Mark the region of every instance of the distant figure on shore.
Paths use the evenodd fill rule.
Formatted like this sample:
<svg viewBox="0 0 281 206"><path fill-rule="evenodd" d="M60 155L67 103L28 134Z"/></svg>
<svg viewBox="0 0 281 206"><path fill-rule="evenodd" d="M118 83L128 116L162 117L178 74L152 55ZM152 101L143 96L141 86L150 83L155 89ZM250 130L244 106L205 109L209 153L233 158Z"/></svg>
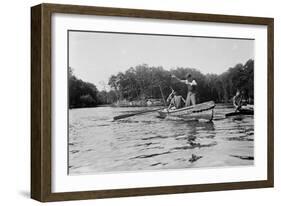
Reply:
<svg viewBox="0 0 281 206"><path fill-rule="evenodd" d="M187 74L186 76L186 80L182 80L178 78L174 75L172 75L172 77L183 83L187 85L188 91L185 103L186 108L188 106L195 105L196 103L196 90L197 82L193 79L191 74Z"/></svg>
<svg viewBox="0 0 281 206"><path fill-rule="evenodd" d="M176 91L173 90L172 92L167 99L167 102L171 104L169 105L168 109L177 109L182 108L185 103L185 102L184 98L180 95L178 95Z"/></svg>
<svg viewBox="0 0 281 206"><path fill-rule="evenodd" d="M233 104L237 111L238 111L244 108L245 109L247 108L248 109L252 108L253 109L251 105L250 107L250 103L254 102L248 98L247 92L244 88L242 91L238 90L237 90L236 94L233 98Z"/></svg>

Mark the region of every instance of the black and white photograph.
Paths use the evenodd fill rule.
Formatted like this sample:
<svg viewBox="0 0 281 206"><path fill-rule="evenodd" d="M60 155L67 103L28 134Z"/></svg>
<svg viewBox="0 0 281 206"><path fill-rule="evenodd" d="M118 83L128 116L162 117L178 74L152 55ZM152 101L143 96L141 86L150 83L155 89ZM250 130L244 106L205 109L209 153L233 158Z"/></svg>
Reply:
<svg viewBox="0 0 281 206"><path fill-rule="evenodd" d="M255 39L241 38L178 35L74 30L68 30L68 71L68 175L77 175L164 170L192 169L253 166L255 162L254 147L255 138L254 125L254 51Z"/></svg>

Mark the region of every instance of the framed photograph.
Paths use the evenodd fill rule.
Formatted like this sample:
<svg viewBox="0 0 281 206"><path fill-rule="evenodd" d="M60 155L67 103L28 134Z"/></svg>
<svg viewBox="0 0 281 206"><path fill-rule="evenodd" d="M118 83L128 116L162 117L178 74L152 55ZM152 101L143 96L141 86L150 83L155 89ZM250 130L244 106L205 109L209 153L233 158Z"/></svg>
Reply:
<svg viewBox="0 0 281 206"><path fill-rule="evenodd" d="M269 18L174 12L50 4L41 4L31 8L31 151L31 197L42 202L132 196L258 188L273 187L274 179L273 156L274 152L273 131L274 127L273 54L273 19Z"/></svg>

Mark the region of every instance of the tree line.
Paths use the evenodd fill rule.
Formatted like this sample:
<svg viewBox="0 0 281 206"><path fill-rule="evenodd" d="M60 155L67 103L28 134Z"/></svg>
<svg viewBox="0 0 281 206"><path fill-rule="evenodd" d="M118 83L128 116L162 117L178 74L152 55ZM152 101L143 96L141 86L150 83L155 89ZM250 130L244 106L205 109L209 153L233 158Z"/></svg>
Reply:
<svg viewBox="0 0 281 206"><path fill-rule="evenodd" d="M236 93L237 89L246 91L249 97L254 98L254 60L250 59L244 64L239 63L235 65L222 74L203 74L198 69L178 67L174 69L166 70L162 66L156 67L150 66L146 64L139 65L130 68L124 72L119 72L118 74L110 76L108 83L111 89L110 91L98 91L95 85L90 83L84 82L73 74L73 69L69 68L69 103L70 107L85 107L96 106L100 104L111 104L119 100L135 101L149 99L162 99L162 95L166 98L170 93L173 88L176 91L185 98L187 93L187 87L183 84L171 77L174 75L183 80L187 74L191 74L196 81L198 85L196 89L197 93L198 101L201 102L212 100L216 102L229 102Z"/></svg>
<svg viewBox="0 0 281 206"><path fill-rule="evenodd" d="M162 67L150 67L145 64L132 67L126 71L111 76L108 83L115 92L118 99L124 99L131 100L151 98L162 98L161 89L165 97L170 93L172 88L185 98L187 93L187 87L183 84L171 77L174 75L183 80L187 74L191 74L198 84L197 89L198 98L200 102L211 100L218 102L228 102L235 94L237 90L246 90L249 96L254 97L254 60L249 59L244 65L240 63L230 68L225 72L219 75L215 74L202 74L199 70L192 68L187 68L179 67L175 69L166 70Z"/></svg>
<svg viewBox="0 0 281 206"><path fill-rule="evenodd" d="M97 87L93 84L82 80L75 76L73 68L69 67L68 88L69 109L70 108L77 108L90 107L94 107L103 104L112 104L112 103L117 101L117 99L116 92L112 90L108 92L106 91L98 91Z"/></svg>

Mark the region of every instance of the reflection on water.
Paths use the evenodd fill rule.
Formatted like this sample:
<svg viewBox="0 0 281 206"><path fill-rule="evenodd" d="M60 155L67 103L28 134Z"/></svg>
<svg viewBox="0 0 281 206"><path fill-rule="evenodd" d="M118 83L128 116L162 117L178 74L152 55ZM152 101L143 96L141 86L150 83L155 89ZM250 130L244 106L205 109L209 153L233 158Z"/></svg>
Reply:
<svg viewBox="0 0 281 206"><path fill-rule="evenodd" d="M190 122L160 119L156 117L158 113L149 113L142 115L116 121L112 121L113 116L119 115L138 110L142 110L145 108L121 108L103 107L69 110L69 174L83 174L99 172L131 171L161 169L176 169L206 167L231 166L253 165L254 161L254 133L253 116L235 116L224 119L224 113L233 112L233 108L226 105L217 105L215 109L215 118L213 122Z"/></svg>

